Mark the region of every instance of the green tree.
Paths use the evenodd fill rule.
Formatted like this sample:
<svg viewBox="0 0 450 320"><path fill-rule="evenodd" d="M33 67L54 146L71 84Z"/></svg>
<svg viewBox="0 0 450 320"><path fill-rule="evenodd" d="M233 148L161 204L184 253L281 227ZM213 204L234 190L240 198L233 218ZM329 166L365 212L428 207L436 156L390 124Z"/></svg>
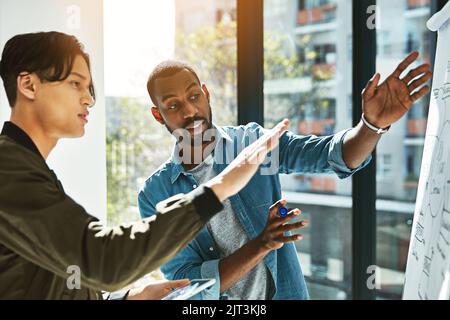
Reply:
<svg viewBox="0 0 450 320"><path fill-rule="evenodd" d="M164 127L153 120L149 108L144 101L128 98L107 98L107 104L107 181L108 191L107 196L108 222L113 225L120 223L140 219L137 207L137 196L139 189L147 177L169 157L171 145L171 138Z"/></svg>
<svg viewBox="0 0 450 320"><path fill-rule="evenodd" d="M221 22L214 26L205 26L190 34L186 34L181 30L177 30L176 43L176 58L186 61L195 67L202 82L206 84L212 96L212 105L214 117L214 121L220 125L232 125L237 123L237 43L236 39L237 29L236 21L225 24ZM266 80L288 79L305 77L310 75L312 71L312 62L315 58L315 52L308 54L306 62L300 63L296 50L292 50L291 40L288 35L277 32L264 32L264 74ZM271 125L283 117L288 117L292 118L299 113L298 109L313 102L316 96L315 86L312 93L306 94L266 96L265 107L271 111L266 115L267 125ZM305 36L299 40L299 45L307 48L310 38Z"/></svg>

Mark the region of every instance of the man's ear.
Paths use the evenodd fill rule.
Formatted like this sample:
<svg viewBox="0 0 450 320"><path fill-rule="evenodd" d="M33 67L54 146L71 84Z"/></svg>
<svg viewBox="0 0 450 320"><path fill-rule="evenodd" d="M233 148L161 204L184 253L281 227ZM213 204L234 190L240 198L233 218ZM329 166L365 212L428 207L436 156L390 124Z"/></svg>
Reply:
<svg viewBox="0 0 450 320"><path fill-rule="evenodd" d="M158 121L160 124L165 125L165 122L160 112L157 107L153 106L151 109L152 114L156 121Z"/></svg>
<svg viewBox="0 0 450 320"><path fill-rule="evenodd" d="M209 103L210 101L210 94L205 84L202 84L202 89L208 101Z"/></svg>
<svg viewBox="0 0 450 320"><path fill-rule="evenodd" d="M36 95L36 83L37 79L36 75L30 74L31 73L21 72L17 78L17 89L18 93L19 93L27 98L27 99L34 100Z"/></svg>

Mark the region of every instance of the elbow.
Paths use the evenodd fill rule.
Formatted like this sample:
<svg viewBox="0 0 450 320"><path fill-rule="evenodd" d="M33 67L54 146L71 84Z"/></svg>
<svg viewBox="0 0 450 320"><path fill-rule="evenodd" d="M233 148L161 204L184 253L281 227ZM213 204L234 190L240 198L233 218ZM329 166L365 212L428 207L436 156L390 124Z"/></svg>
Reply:
<svg viewBox="0 0 450 320"><path fill-rule="evenodd" d="M357 169L363 164L364 160L359 159L356 157L349 156L345 154L343 156L343 160L345 164L349 170L353 171Z"/></svg>
<svg viewBox="0 0 450 320"><path fill-rule="evenodd" d="M349 170L353 171L357 169L361 166L362 162L352 161L347 161L345 162Z"/></svg>

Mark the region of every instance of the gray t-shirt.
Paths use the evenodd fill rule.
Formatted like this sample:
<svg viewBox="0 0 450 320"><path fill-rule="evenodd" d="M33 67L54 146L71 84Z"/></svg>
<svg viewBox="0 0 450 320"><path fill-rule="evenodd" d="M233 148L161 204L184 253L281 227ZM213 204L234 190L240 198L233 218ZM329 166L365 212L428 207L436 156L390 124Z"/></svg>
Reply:
<svg viewBox="0 0 450 320"><path fill-rule="evenodd" d="M224 209L213 217L208 223L207 226L219 250L221 259L228 257L239 249L249 241L249 239L233 209L228 199L223 202ZM229 299L244 300L265 300L270 298L269 295L270 275L268 270L263 261L261 262L235 284L235 285L224 292ZM217 175L213 168L213 157L211 155L195 168L189 171L194 177L198 184L205 183Z"/></svg>

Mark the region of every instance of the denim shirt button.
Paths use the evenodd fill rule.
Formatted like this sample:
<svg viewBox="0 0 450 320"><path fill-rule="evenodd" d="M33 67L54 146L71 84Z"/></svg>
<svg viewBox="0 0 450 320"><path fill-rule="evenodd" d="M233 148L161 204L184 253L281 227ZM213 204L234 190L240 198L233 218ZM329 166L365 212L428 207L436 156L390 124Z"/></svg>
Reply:
<svg viewBox="0 0 450 320"><path fill-rule="evenodd" d="M210 251L214 251L214 248L212 247L209 248Z"/></svg>
<svg viewBox="0 0 450 320"><path fill-rule="evenodd" d="M197 185L194 184L193 187L195 190L197 187Z"/></svg>

